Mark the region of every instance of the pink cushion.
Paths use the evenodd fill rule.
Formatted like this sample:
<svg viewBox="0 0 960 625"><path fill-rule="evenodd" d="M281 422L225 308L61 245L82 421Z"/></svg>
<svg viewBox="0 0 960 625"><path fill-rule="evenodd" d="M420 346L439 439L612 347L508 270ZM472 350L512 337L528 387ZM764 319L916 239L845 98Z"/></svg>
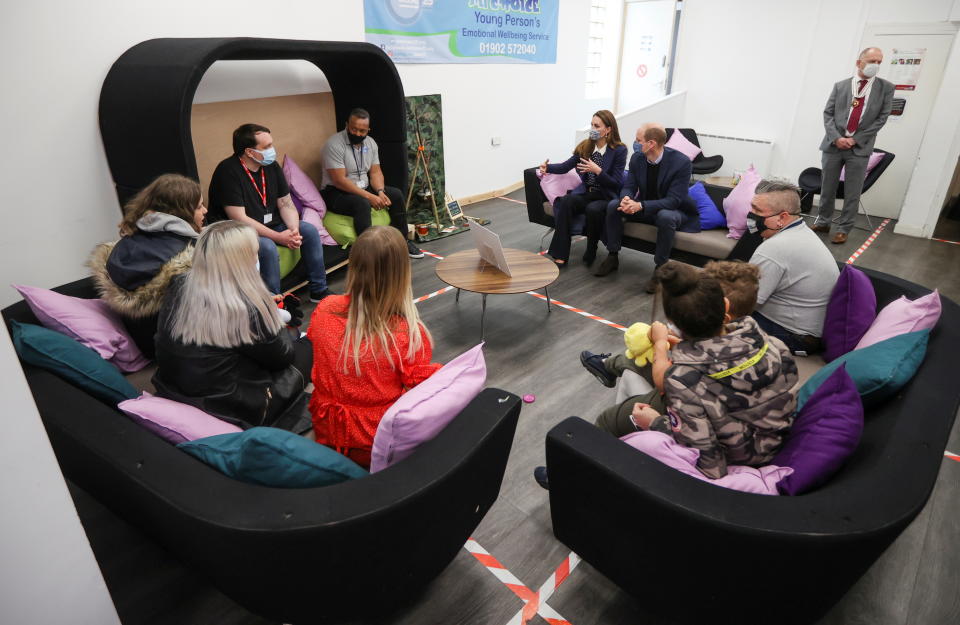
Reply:
<svg viewBox="0 0 960 625"><path fill-rule="evenodd" d="M406 458L421 444L432 439L475 398L482 389L486 379L486 370L481 343L449 362L426 380L405 393L388 409L379 423L372 446L371 473L382 470Z"/></svg>
<svg viewBox="0 0 960 625"><path fill-rule="evenodd" d="M873 151L868 159L866 174L869 174L880 162L884 158L884 153L875 151ZM845 181L845 165L841 171L839 181Z"/></svg>
<svg viewBox="0 0 960 625"><path fill-rule="evenodd" d="M578 187L583 182L574 168L568 172L563 174L540 174L539 169L537 173L541 180L541 187L549 202L553 204L557 197L561 197L565 195L570 191Z"/></svg>
<svg viewBox="0 0 960 625"><path fill-rule="evenodd" d="M932 329L940 318L941 310L941 304L938 289L931 293L912 301L903 296L887 305L881 310L868 330L856 345L855 349L861 349L899 335L922 330Z"/></svg>
<svg viewBox="0 0 960 625"><path fill-rule="evenodd" d="M671 467L692 477L734 490L759 494L777 495L777 482L793 473L793 469L789 467L779 467L771 465L758 468L733 465L728 466L726 476L715 480L708 478L695 468L699 455L699 451L679 444L669 435L655 431L643 431L629 434L620 439L627 444Z"/></svg>
<svg viewBox="0 0 960 625"><path fill-rule="evenodd" d="M749 169L742 175L740 180L727 197L722 202L727 221L728 233L728 238L737 239L741 238L746 229L747 214L750 210L750 203L755 193L756 186L762 180L752 164Z"/></svg>
<svg viewBox="0 0 960 625"><path fill-rule="evenodd" d="M18 285L13 285L21 294L43 327L65 334L97 352L103 358L125 373L136 372L151 363L141 352L124 327L121 318L100 299L87 299L68 296L47 289Z"/></svg>
<svg viewBox="0 0 960 625"><path fill-rule="evenodd" d="M285 155L282 169L290 190L292 199L297 207L302 219L315 226L320 234L321 242L325 245L337 245L336 241L328 233L322 223L322 219L326 212L326 205L318 189L311 179L299 167L290 155ZM309 215L309 210L314 211L319 217L315 219Z"/></svg>
<svg viewBox="0 0 960 625"><path fill-rule="evenodd" d="M691 142L681 133L679 129L675 129L670 138L664 146L669 147L682 153L692 161L698 155L702 153L702 149Z"/></svg>
<svg viewBox="0 0 960 625"><path fill-rule="evenodd" d="M144 392L140 397L123 401L118 404L118 408L141 425L171 443L176 444L216 435L242 432L240 428L208 414L192 406L159 397Z"/></svg>

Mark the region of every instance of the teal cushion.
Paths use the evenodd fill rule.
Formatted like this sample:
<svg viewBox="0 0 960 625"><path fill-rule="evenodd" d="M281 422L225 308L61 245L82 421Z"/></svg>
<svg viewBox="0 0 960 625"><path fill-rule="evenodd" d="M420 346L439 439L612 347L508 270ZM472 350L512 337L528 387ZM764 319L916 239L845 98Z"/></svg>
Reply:
<svg viewBox="0 0 960 625"><path fill-rule="evenodd" d="M285 430L268 427L254 427L243 432L217 435L181 443L177 446L228 476L241 481L279 488L304 488L325 486L365 476L369 473L349 459L327 447Z"/></svg>
<svg viewBox="0 0 960 625"><path fill-rule="evenodd" d="M22 361L52 372L111 405L139 396L139 392L126 380L117 367L105 360L94 350L61 333L36 325L11 321L13 340L17 353Z"/></svg>
<svg viewBox="0 0 960 625"><path fill-rule="evenodd" d="M867 347L851 351L834 360L822 368L799 389L797 410L800 411L807 400L821 384L831 376L835 370L845 363L847 372L854 382L865 406L874 404L894 394L912 378L925 356L930 330L924 330L899 335Z"/></svg>
<svg viewBox="0 0 960 625"><path fill-rule="evenodd" d="M332 236L341 247L345 248L352 244L357 238L353 223L353 218L349 216L341 215L328 210L323 218L323 224L328 233ZM371 210L371 225L390 225L390 216L388 210Z"/></svg>

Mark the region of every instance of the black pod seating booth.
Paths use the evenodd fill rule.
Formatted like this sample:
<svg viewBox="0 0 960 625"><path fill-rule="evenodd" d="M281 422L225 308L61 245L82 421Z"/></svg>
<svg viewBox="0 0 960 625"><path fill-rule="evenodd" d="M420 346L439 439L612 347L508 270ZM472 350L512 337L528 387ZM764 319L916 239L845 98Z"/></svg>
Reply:
<svg viewBox="0 0 960 625"><path fill-rule="evenodd" d="M865 411L865 429L857 450L829 483L800 496L767 496L728 490L685 475L636 450L578 417L569 417L547 433L546 448L553 530L557 538L640 602L644 609L666 615L672 623L794 624L815 622L850 588L919 513L933 491L960 401L957 373L960 368L960 306L942 297L942 316L932 332L925 359L913 379L895 396ZM874 285L879 308L904 295L912 300L931 291L887 274L864 269Z"/></svg>
<svg viewBox="0 0 960 625"><path fill-rule="evenodd" d="M323 488L295 489L270 488L232 480L160 438L120 412L52 373L24 364L24 372L64 476L155 540L190 568L211 581L222 592L254 613L279 622L299 624L350 621L387 613L412 600L451 562L498 496L520 409L519 397L498 389L486 388L439 435L402 462L371 476ZM2 310L5 321L39 324L24 300ZM75 297L97 297L89 277L53 290Z"/></svg>
<svg viewBox="0 0 960 625"><path fill-rule="evenodd" d="M499 389L485 388L441 433L402 462L371 476L323 488L295 489L269 488L233 480L167 443L120 412L52 373L24 364L24 372L64 476L145 533L236 602L267 619L294 624L350 621L380 616L414 600L453 559L498 497L520 410L520 398ZM392 63L377 47L365 44L232 38L228 39L159 39L135 45L114 64L103 86L100 111L104 141L121 203L161 172L178 172L196 178L196 163L190 138L189 111L194 89L206 68L217 59L308 59L322 68L337 96L337 116L346 117L349 102L364 101L377 118L377 137L389 183L401 187L406 176L402 90ZM5 322L39 323L24 300L2 309ZM70 297L97 298L91 278L87 278L53 289Z"/></svg>
<svg viewBox="0 0 960 625"><path fill-rule="evenodd" d="M99 121L107 159L121 205L155 178L163 173L178 173L199 181L197 162L191 130L191 111L195 93L202 77L214 62L230 60L305 60L317 66L327 79L333 95L337 127L343 127L351 108L363 105L376 121L376 139L386 184L402 189L407 187L406 121L403 88L394 64L380 48L368 43L331 42L233 37L229 38L165 38L149 40L133 46L118 58L106 76L101 91L99 107ZM324 246L324 261L328 269L346 260L346 252L337 246ZM284 289L300 282L305 274L302 264L283 280Z"/></svg>

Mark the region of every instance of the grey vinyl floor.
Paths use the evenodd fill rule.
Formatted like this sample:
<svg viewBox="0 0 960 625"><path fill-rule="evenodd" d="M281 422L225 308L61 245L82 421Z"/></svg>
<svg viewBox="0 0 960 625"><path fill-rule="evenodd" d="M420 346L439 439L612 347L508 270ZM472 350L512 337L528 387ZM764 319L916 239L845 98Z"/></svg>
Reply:
<svg viewBox="0 0 960 625"><path fill-rule="evenodd" d="M524 405L499 499L473 535L476 541L528 587L537 590L571 552L552 536L548 496L531 478L534 467L544 463L544 435L555 424L571 414L590 418L610 400L610 393L584 371L577 360L580 350L611 351L622 349L622 332L559 307L548 313L545 302L525 294L488 297L485 334L488 384L537 399ZM960 623L960 462L945 458L933 495L923 512L833 610L821 622L825 624L918 625ZM78 509L123 622L127 625L260 624L269 623L243 609L176 562L166 552L80 490L72 488ZM507 625L523 607L523 602L468 552L462 549L452 563L407 610L382 623ZM620 271L604 278L593 277L580 261L583 243L574 243L571 264L549 290L552 298L623 325L650 318L652 298L639 290L653 269L652 256L630 251L622 253ZM855 263L940 289L943 295L960 301L960 246L894 235L892 221ZM586 563L581 563L546 603L572 625L665 624L671 622L652 615ZM480 295L463 293L458 304L451 291L420 303L420 312L435 337L435 360L443 362L477 343L479 337ZM545 228L528 222L521 189L507 197L469 206L468 214L489 218L507 247L536 251ZM415 297L444 287L434 273L436 259L429 257L413 261ZM459 235L425 244L423 249L441 256L472 247L470 235ZM871 233L855 229L845 245L828 245L838 260L846 260ZM955 426L947 449L960 453L960 426ZM343 292L344 271L332 276L332 289ZM542 625L548 621L538 615L529 622Z"/></svg>

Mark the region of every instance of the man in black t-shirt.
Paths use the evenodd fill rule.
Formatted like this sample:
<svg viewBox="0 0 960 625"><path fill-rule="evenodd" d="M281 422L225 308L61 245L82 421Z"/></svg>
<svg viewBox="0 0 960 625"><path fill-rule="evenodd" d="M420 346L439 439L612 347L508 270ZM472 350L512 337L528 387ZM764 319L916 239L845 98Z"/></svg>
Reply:
<svg viewBox="0 0 960 625"><path fill-rule="evenodd" d="M307 267L311 301L320 301L331 292L327 287L322 245L319 234L314 226L301 220L291 198L289 188L281 167L276 161L276 152L269 129L256 124L244 124L233 132L233 155L220 162L214 171L210 185L208 222L231 219L248 224L256 230L260 241L259 254L260 273L268 289L275 294L281 293L278 245L300 250Z"/></svg>

